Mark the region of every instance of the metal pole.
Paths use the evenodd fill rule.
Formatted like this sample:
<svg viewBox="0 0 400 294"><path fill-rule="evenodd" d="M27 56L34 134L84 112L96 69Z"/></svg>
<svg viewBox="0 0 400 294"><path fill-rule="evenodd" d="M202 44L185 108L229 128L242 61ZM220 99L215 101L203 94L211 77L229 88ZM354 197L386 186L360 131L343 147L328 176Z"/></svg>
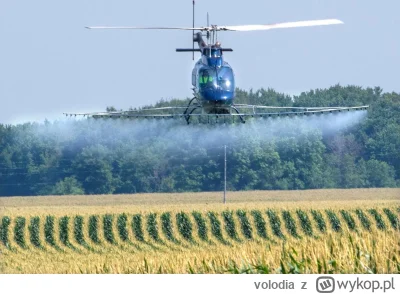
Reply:
<svg viewBox="0 0 400 294"><path fill-rule="evenodd" d="M225 205L226 201L226 178L227 166L226 149L226 147L228 146L224 145L224 191L223 202Z"/></svg>
<svg viewBox="0 0 400 294"><path fill-rule="evenodd" d="M195 0L193 0L193 21L192 23L194 29L195 23ZM193 45L192 60L194 60L194 38L195 34L193 29L192 34L192 41Z"/></svg>

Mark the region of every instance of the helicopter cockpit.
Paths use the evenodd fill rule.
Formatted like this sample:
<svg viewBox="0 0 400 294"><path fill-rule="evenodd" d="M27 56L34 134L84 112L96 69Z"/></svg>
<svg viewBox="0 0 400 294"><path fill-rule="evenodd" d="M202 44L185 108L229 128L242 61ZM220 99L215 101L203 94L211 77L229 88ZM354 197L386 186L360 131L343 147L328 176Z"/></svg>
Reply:
<svg viewBox="0 0 400 294"><path fill-rule="evenodd" d="M234 94L235 85L234 80L234 76L233 72L231 68L226 66L218 68L208 68L200 69L199 74L199 89L203 96L208 100L210 99L215 100L224 100L232 98Z"/></svg>
<svg viewBox="0 0 400 294"><path fill-rule="evenodd" d="M204 48L203 50L203 54L207 56L207 57L211 57L215 58L223 56L222 55L222 50L218 48Z"/></svg>
<svg viewBox="0 0 400 294"><path fill-rule="evenodd" d="M216 48L210 47L212 48L204 48L203 51L203 55L206 62L205 63L210 66L215 66L219 67L222 66L223 62L222 57L222 51L220 48Z"/></svg>

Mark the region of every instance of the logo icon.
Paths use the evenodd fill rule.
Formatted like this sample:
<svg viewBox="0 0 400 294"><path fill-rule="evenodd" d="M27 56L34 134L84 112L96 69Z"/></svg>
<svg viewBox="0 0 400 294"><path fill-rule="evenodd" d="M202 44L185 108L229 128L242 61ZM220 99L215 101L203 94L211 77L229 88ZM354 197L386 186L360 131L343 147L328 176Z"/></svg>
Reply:
<svg viewBox="0 0 400 294"><path fill-rule="evenodd" d="M316 279L316 288L317 292L322 293L333 293L335 290L335 282L334 278L327 276L322 276Z"/></svg>

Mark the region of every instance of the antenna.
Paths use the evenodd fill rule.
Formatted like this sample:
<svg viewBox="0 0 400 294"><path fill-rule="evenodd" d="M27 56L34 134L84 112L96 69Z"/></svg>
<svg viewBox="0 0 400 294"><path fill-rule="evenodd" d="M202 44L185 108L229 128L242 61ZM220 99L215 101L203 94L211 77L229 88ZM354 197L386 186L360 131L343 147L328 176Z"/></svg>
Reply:
<svg viewBox="0 0 400 294"><path fill-rule="evenodd" d="M227 146L225 144L224 146L224 190L223 199L223 203L226 204L226 186L227 188L226 182L227 166L226 150Z"/></svg>
<svg viewBox="0 0 400 294"><path fill-rule="evenodd" d="M206 33L207 39L207 44L208 42L207 46L209 44L210 34L209 30L208 29ZM207 29L209 26L209 14L207 11Z"/></svg>
<svg viewBox="0 0 400 294"><path fill-rule="evenodd" d="M194 47L195 49L194 40L195 34L194 30L195 24L195 0L192 1L193 5L193 21L192 26L193 24L193 32L192 30L193 36L192 36L193 38L193 51L192 60L194 60Z"/></svg>

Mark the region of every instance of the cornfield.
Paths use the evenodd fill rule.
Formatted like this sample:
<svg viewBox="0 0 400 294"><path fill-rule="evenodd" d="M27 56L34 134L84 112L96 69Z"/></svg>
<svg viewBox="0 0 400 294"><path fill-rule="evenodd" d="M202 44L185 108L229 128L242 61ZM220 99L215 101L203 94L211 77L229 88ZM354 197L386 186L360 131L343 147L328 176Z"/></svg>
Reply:
<svg viewBox="0 0 400 294"><path fill-rule="evenodd" d="M124 273L184 273L188 272L203 273L400 273L399 238L399 220L397 208L380 208L340 210L332 209L321 210L311 209L243 209L216 211L171 211L129 214L129 212L114 214L62 216L5 216L0 219L0 246L5 258L13 259L6 272ZM30 253L44 259L55 259L54 263L37 263L31 267L27 261ZM107 254L115 254L121 257L112 263L107 263ZM71 263L67 266L60 261L73 256ZM39 259L33 257L32 262Z"/></svg>

